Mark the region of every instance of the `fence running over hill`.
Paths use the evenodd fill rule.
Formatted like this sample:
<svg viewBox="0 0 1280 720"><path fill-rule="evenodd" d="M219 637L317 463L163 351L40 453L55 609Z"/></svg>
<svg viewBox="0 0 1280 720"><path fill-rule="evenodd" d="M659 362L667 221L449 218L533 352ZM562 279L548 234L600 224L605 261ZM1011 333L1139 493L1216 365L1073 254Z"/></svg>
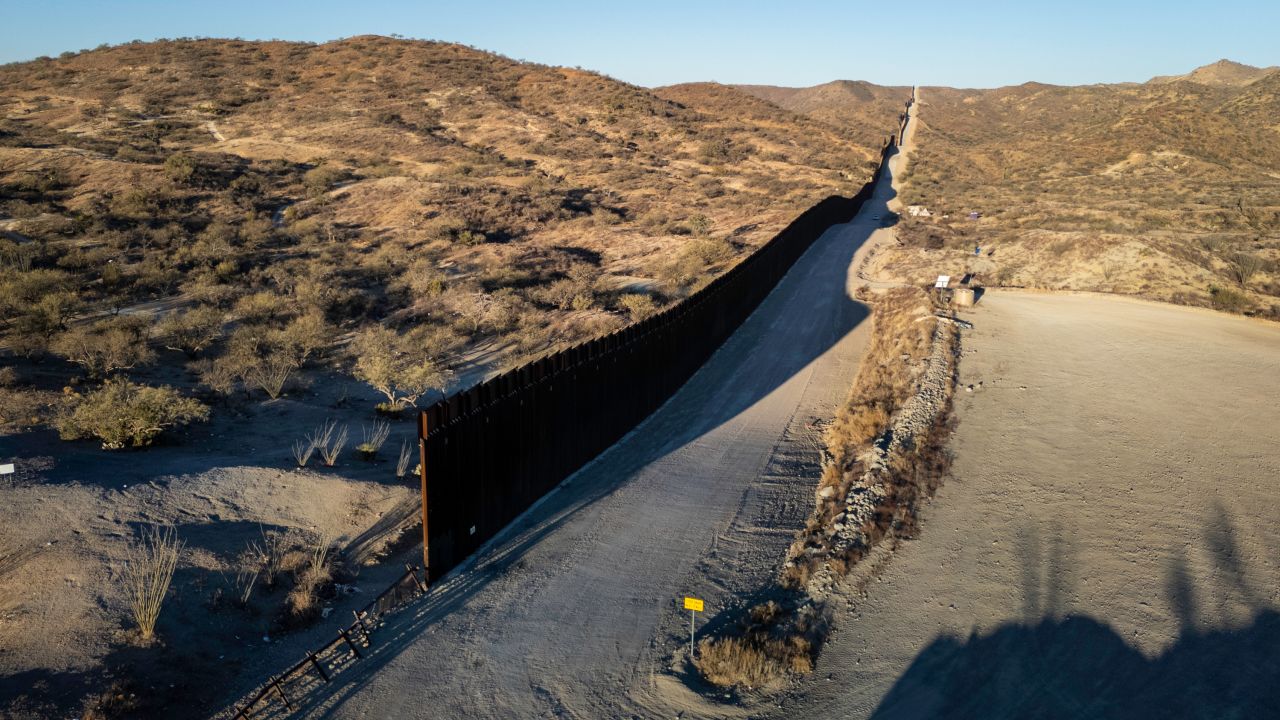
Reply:
<svg viewBox="0 0 1280 720"><path fill-rule="evenodd" d="M833 224L850 221L869 197L906 129L907 113L901 114L897 131L886 141L875 177L852 198L830 197L814 206L744 261L684 301L641 323L530 363L442 401L420 414L419 423L424 521L424 556L428 561L426 582L421 581L414 567L354 615L354 622L339 628L334 639L263 684L229 711L233 720L292 715L297 702L360 659L387 617L427 592L430 582L440 578L558 483L628 432L679 388L756 308L805 250Z"/></svg>
<svg viewBox="0 0 1280 720"><path fill-rule="evenodd" d="M898 131L886 141L875 177L852 198L831 196L815 205L743 261L683 301L654 316L610 334L542 358L442 400L419 414L424 552L429 584L442 577L558 484L624 436L671 397L760 304L800 256L832 225L850 221L870 196L905 127L906 113L901 115Z"/></svg>

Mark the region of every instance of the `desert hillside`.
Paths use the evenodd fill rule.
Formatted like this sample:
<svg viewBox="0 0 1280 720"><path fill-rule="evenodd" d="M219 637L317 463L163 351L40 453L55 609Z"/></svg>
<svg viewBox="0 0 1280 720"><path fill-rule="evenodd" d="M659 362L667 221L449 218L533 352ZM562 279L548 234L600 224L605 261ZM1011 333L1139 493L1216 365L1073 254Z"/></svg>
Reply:
<svg viewBox="0 0 1280 720"><path fill-rule="evenodd" d="M1167 301L1280 317L1280 234L1276 233L1280 204L1280 127L1274 121L1280 106L1280 71L1272 71L1246 84L1178 81L1145 84L1062 87L1034 84L990 90L924 89L920 111L919 147L902 199L929 212L927 217L905 216L901 247L880 255L876 268L883 274L925 282L935 273L978 272L988 284L1133 294ZM1188 77L1219 77L1199 70Z"/></svg>
<svg viewBox="0 0 1280 720"><path fill-rule="evenodd" d="M738 85L738 89L786 109L809 116L845 130L861 144L875 144L877 136L871 125L882 121L883 117L892 117L903 110L905 99L910 97L912 89L907 87L880 86L864 81L839 80L811 87L797 88L756 85Z"/></svg>
<svg viewBox="0 0 1280 720"><path fill-rule="evenodd" d="M854 192L868 177L897 111L876 105L863 118L876 128L834 127L727 87L703 84L650 91L586 71L522 63L455 44L359 37L325 44L191 40L131 44L0 67L0 254L15 272L0 283L3 345L24 357L68 356L58 338L74 326L107 314L174 315L169 326L128 328L159 341L198 320L215 339L187 349L210 391L231 388L232 367L217 365L224 328L261 334L294 327L314 350L373 320L412 330L415 347L449 365L486 342L507 362L609 330L680 297L726 268L824 195ZM118 321L93 321L86 332L100 336Z"/></svg>
<svg viewBox="0 0 1280 720"><path fill-rule="evenodd" d="M349 617L420 559L413 406L546 350L620 327L684 296L738 261L814 203L831 194L853 194L870 178L898 109L868 110L874 130L837 127L728 87L706 84L647 90L588 71L528 64L455 44L362 37L322 44L194 40L135 43L0 67L0 459L18 470L0 480L8 512L0 531L0 717L201 717L325 641L336 617ZM165 611L145 628L123 581L151 541L181 554Z"/></svg>
<svg viewBox="0 0 1280 720"><path fill-rule="evenodd" d="M1209 85L1243 86L1253 82L1275 71L1280 71L1280 67L1259 68L1224 59L1214 63L1200 67L1187 74L1168 76L1158 76L1150 80L1149 84L1168 83L1183 81Z"/></svg>

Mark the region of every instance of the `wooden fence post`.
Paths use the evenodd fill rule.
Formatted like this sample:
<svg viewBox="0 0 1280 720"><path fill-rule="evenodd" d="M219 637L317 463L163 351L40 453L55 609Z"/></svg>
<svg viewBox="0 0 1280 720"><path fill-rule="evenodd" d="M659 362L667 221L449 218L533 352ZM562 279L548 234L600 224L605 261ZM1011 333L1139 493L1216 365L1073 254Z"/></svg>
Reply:
<svg viewBox="0 0 1280 720"><path fill-rule="evenodd" d="M331 682L331 678L318 660L313 652L308 651L307 658L326 683Z"/></svg>
<svg viewBox="0 0 1280 720"><path fill-rule="evenodd" d="M273 680L273 685L279 696L289 711L292 712L294 709L287 696L284 692L280 684L279 677L278 677Z"/></svg>
<svg viewBox="0 0 1280 720"><path fill-rule="evenodd" d="M406 569L408 573L414 581L415 585L423 595L427 592L428 587L424 581L420 581L416 573L416 568L406 563Z"/></svg>
<svg viewBox="0 0 1280 720"><path fill-rule="evenodd" d="M362 659L363 655L356 644L351 639L345 629L339 629L339 634L349 647L358 659Z"/></svg>

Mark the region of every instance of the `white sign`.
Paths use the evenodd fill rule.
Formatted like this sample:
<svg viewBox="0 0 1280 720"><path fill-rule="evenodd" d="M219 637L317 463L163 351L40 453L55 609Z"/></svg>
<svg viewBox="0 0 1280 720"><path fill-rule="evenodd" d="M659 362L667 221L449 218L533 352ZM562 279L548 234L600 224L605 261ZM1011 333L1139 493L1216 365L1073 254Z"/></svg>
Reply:
<svg viewBox="0 0 1280 720"><path fill-rule="evenodd" d="M947 288L950 280L950 276L946 275L939 275L935 284L935 288Z"/></svg>
<svg viewBox="0 0 1280 720"><path fill-rule="evenodd" d="M15 473L15 464L4 464L0 466L0 475L11 474Z"/></svg>

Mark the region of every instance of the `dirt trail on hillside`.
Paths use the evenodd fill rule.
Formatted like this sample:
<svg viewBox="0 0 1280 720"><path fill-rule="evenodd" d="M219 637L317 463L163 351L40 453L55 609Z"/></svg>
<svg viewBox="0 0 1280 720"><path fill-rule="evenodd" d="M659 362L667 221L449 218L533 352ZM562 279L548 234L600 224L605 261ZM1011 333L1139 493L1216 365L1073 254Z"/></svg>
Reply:
<svg viewBox="0 0 1280 720"><path fill-rule="evenodd" d="M577 475L476 558L475 565L438 585L426 602L392 621L373 648L374 655L329 688L330 695L306 700L305 715L329 717L394 717L423 715L484 718L649 716L699 699L679 697L685 686L665 672L673 652L688 641L688 617L676 604L684 593L706 598L709 612L702 622L716 623L718 611L762 588L777 574L787 546L809 512L820 469L820 421L830 418L852 382L867 339L866 307L852 300L854 254L871 236L886 232L873 217L886 217L893 190L888 176L854 222L830 229L801 259L748 321L659 413Z"/></svg>
<svg viewBox="0 0 1280 720"><path fill-rule="evenodd" d="M1275 717L1280 710L1280 660L1274 650L1280 638L1280 455L1275 445L1280 413L1280 326L1222 314L1106 296L992 292L967 316L976 326L965 334L960 381L974 390L958 394L953 474L925 511L919 539L900 544L889 563L874 555L853 577L867 592L837 606L836 633L823 651L816 672L783 698L777 718L994 718Z"/></svg>

